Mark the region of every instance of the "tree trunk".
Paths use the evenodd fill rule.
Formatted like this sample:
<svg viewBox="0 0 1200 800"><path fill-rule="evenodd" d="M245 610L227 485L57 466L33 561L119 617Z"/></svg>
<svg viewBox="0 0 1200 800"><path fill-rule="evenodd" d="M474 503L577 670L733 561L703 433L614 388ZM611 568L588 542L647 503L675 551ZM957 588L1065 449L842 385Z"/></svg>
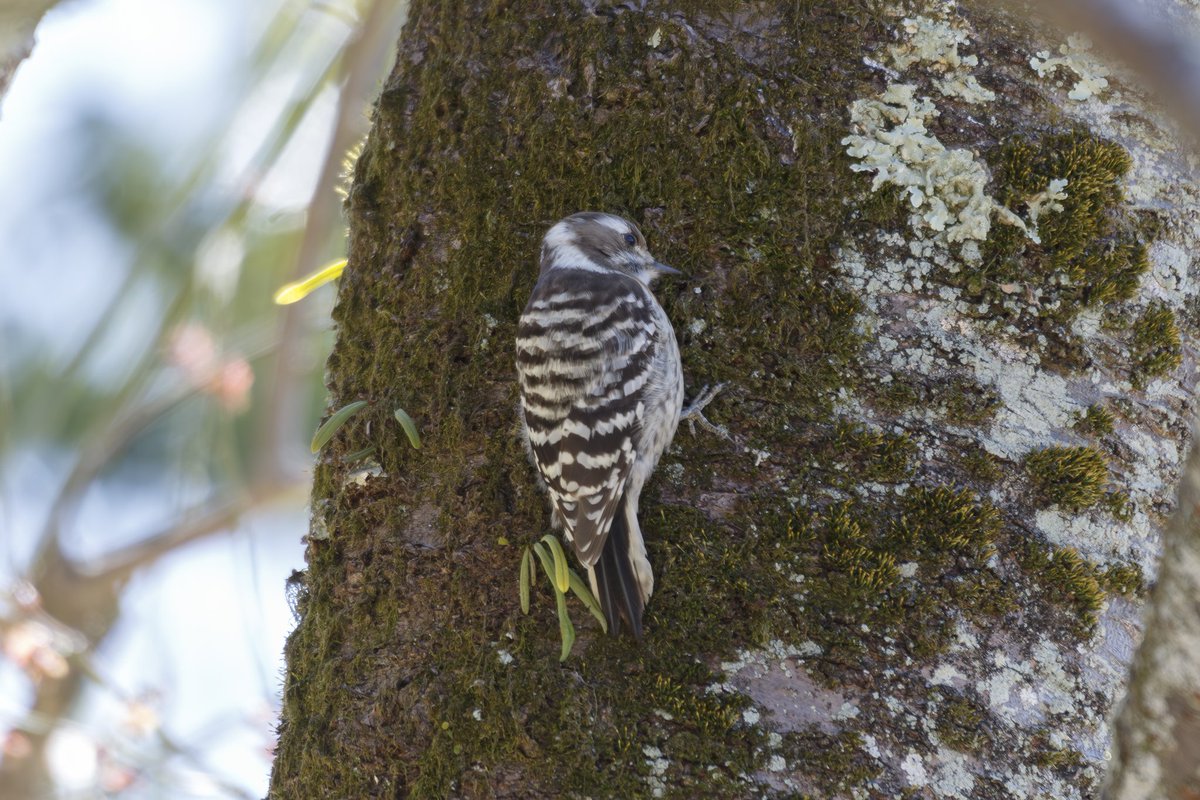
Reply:
<svg viewBox="0 0 1200 800"><path fill-rule="evenodd" d="M1179 337L1196 294L1182 159L1140 97L1075 42L1069 47L996 13L935 2L901 17L870 2L560 4L538 0L414 0L394 71L384 88L348 201L351 252L335 314L339 336L328 366L331 407L371 401L323 451L315 479L307 569L289 659L272 797L750 797L1095 797L1109 741L1105 717L1120 694L1188 430L1184 415L1196 364ZM594 208L635 218L656 256L688 274L656 290L679 334L689 389L726 382L707 415L730 429L732 441L684 426L643 496L641 519L657 581L642 643L604 636L581 604L569 604L579 639L563 664L550 584L536 582L531 616L519 612L518 571L522 549L548 531L547 505L518 441L512 343L516 318L534 282L540 236L560 216ZM423 443L416 451L392 415L400 407L417 420Z"/></svg>
<svg viewBox="0 0 1200 800"><path fill-rule="evenodd" d="M1165 535L1162 567L1148 604L1145 636L1131 668L1128 690L1114 724L1114 744L1105 797L1117 800L1200 797L1200 450L1193 446L1180 486L1179 506Z"/></svg>

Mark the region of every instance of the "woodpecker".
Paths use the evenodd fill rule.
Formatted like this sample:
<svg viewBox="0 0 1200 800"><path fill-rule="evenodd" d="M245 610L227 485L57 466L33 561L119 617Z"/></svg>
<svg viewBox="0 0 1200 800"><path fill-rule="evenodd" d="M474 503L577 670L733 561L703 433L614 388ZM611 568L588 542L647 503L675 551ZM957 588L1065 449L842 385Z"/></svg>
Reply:
<svg viewBox="0 0 1200 800"><path fill-rule="evenodd" d="M676 432L682 411L684 390L680 355L673 327L649 288L657 276L680 273L656 260L648 251L644 237L634 223L607 213L581 212L564 218L549 229L541 245L539 278L518 323L516 347L522 431L530 456L549 494L555 527L560 527L584 568L613 635L623 622L638 640L642 635L642 614L655 583L637 516L640 492Z"/></svg>

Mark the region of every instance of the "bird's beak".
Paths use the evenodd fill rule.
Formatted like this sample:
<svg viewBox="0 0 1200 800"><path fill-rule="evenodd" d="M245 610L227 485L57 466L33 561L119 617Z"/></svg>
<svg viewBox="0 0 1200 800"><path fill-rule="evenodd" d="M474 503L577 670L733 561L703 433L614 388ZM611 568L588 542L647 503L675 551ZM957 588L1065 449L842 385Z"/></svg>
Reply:
<svg viewBox="0 0 1200 800"><path fill-rule="evenodd" d="M656 272L660 274L671 275L679 275L683 274L679 270L657 261L655 261L653 267Z"/></svg>

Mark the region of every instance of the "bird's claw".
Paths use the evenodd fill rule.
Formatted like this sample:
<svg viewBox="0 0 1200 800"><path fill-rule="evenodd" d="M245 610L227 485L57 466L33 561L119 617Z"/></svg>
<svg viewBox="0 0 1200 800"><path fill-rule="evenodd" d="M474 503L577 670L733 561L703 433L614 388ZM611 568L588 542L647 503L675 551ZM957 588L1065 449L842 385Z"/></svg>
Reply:
<svg viewBox="0 0 1200 800"><path fill-rule="evenodd" d="M695 436L695 424L697 423L705 430L732 442L732 437L725 426L712 423L703 415L703 410L727 384L721 383L714 386L705 386L693 401L682 410L680 419L687 421L690 433Z"/></svg>

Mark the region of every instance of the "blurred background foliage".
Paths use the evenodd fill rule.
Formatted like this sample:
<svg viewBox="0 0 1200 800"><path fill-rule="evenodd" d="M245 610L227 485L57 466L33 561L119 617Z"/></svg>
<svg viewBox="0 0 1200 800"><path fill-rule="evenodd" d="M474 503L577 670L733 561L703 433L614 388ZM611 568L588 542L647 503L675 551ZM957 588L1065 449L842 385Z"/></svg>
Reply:
<svg viewBox="0 0 1200 800"><path fill-rule="evenodd" d="M41 21L32 53L17 72L0 112L0 372L0 797L89 796L260 796L265 792L287 614L282 579L301 565L311 436L325 403L321 369L331 341L329 287L293 307L272 305L274 289L344 254L344 229L337 192L346 153L362 138L404 14L403 1L63 0Z"/></svg>

